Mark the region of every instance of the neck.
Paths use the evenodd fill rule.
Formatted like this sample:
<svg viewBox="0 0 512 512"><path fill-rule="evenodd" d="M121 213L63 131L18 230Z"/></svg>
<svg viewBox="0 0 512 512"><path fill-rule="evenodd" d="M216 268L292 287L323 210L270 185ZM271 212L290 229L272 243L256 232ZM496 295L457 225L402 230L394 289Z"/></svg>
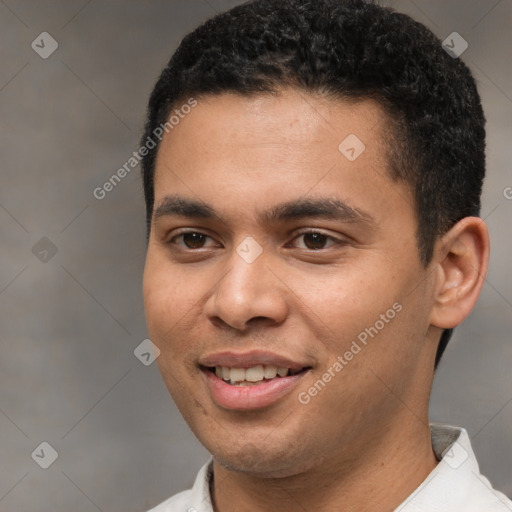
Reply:
<svg viewBox="0 0 512 512"><path fill-rule="evenodd" d="M312 466L308 471L282 478L266 478L229 471L214 460L214 479L212 491L215 512L273 512L300 509L324 512L341 509L345 512L367 511L392 512L422 483L438 463L432 449L428 419L410 415L377 435L369 436L358 446L345 447L330 458L322 460L321 466Z"/></svg>

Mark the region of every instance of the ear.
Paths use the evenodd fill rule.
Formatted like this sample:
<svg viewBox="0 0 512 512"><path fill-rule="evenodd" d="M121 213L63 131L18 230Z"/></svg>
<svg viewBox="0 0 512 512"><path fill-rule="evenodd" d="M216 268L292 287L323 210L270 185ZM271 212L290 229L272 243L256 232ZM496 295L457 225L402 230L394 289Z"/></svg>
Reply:
<svg viewBox="0 0 512 512"><path fill-rule="evenodd" d="M436 274L434 293L434 303L431 313L431 325L444 329L453 328L462 322L471 312L476 302L484 282L489 260L490 244L487 226L482 219L475 217L465 217L457 223L436 243L433 261Z"/></svg>

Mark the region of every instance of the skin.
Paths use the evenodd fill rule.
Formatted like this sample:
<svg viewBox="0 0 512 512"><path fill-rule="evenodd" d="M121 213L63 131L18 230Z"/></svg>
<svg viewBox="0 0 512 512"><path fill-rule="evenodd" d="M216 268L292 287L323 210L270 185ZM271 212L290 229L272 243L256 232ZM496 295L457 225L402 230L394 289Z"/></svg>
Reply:
<svg viewBox="0 0 512 512"><path fill-rule="evenodd" d="M466 217L437 241L432 262L426 267L421 263L416 243L417 220L408 184L391 179L385 154L386 114L370 99L356 102L328 99L293 89L282 89L279 93L244 97L228 93L198 99L198 105L163 140L158 154L155 177L155 209L171 195L202 201L215 210L219 218L203 219L164 214L153 218L144 276L144 297L149 335L162 352L157 360L167 388L193 432L214 457L213 501L216 512L243 512L295 510L333 510L356 511L365 510L392 511L418 487L437 463L432 450L428 422L428 407L436 348L442 329L457 326L470 312L480 291L488 261L489 243L484 221ZM205 355L227 350L243 351L253 349L268 350L311 365L295 390L270 406L252 411L228 410L217 405L211 398L197 361ZM281 202L302 199L335 198L366 214L372 221L326 219L318 216L267 222L258 215ZM373 325L396 302L403 307L308 404L301 404L296 395L309 389L349 348L360 332ZM367 147L355 161L349 161L337 148L349 134L355 134ZM264 250L250 265L235 250L250 235ZM314 229L331 238L315 238L302 233ZM183 229L207 236L181 237Z"/></svg>

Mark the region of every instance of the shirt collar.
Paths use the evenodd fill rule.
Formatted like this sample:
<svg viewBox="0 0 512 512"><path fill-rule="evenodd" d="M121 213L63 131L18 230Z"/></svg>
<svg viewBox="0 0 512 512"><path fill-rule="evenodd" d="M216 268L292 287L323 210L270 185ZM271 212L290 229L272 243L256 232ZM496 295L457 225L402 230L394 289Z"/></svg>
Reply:
<svg viewBox="0 0 512 512"><path fill-rule="evenodd" d="M496 507L491 510L502 511L511 510L504 495L494 490L487 479L480 474L479 467L466 429L440 424L430 423L433 450L439 462L421 485L397 508L394 512L430 512L434 510L440 512L452 512L456 510L481 510L476 502L480 500L483 505L496 503ZM199 471L190 495L190 510L197 512L213 512L213 508L210 494L210 484L213 473L213 461L211 458Z"/></svg>
<svg viewBox="0 0 512 512"><path fill-rule="evenodd" d="M430 425L433 450L440 461L420 486L397 508L394 512L428 512L432 511L447 512L462 510L466 512L503 512L512 511L512 502L504 495L492 487L488 479L480 474L479 466L466 429L433 423Z"/></svg>

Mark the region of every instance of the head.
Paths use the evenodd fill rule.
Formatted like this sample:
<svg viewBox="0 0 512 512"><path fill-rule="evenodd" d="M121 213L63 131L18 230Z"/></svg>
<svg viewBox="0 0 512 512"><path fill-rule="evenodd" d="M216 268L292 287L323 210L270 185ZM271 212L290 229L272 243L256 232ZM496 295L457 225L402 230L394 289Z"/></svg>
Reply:
<svg viewBox="0 0 512 512"><path fill-rule="evenodd" d="M455 327L470 311L478 295L487 261L485 230L478 218L485 165L485 121L476 85L465 63L446 54L437 36L407 16L362 0L255 0L213 17L184 38L152 91L142 146L154 146L143 156L142 167L147 213L148 249L144 286L149 333L162 352L158 360L166 383L189 425L212 453L232 435L234 424L245 443L254 446L277 428L283 414L298 409L297 420L288 420L286 432L274 436L273 454L286 453L296 435L315 437L301 415L339 409L341 402L346 426L398 415L397 402L382 396L382 378L406 401L408 392L427 400L433 372ZM217 352L277 350L282 357L293 355L307 370L301 374L302 401L287 396L270 405L244 412L214 403L208 393L204 370ZM228 466L240 458L240 444L222 445L217 454ZM303 225L318 229L317 234L302 235L302 247L287 245ZM309 448L322 456L330 447L317 445ZM255 254L248 263L239 248ZM356 406L372 394L364 411Z"/></svg>

